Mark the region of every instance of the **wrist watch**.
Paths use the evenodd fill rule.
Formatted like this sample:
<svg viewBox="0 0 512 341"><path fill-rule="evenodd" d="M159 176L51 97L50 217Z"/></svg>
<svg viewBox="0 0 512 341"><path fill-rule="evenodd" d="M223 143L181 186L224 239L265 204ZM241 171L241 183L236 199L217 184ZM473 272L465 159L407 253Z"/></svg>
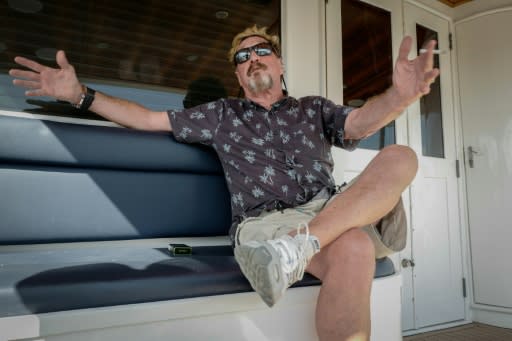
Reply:
<svg viewBox="0 0 512 341"><path fill-rule="evenodd" d="M95 98L95 95L96 91L86 86L83 86L83 91L82 91L80 100L77 104L73 105L78 109L82 111L84 111L88 110Z"/></svg>

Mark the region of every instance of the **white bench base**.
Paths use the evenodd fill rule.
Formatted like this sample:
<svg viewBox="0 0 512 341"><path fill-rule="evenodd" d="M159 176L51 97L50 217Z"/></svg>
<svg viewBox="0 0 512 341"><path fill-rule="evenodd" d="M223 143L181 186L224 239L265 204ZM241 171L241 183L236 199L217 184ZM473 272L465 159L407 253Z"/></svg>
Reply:
<svg viewBox="0 0 512 341"><path fill-rule="evenodd" d="M319 287L290 288L282 300L270 310L255 293L244 293L119 306L0 318L0 341L32 339L50 341L72 340L76 341L103 340L115 341L138 340L241 340L267 341L288 340L305 341L317 340L314 324L314 310ZM401 274L374 279L371 299L372 341L383 340L390 341L401 340L401 311L400 306Z"/></svg>

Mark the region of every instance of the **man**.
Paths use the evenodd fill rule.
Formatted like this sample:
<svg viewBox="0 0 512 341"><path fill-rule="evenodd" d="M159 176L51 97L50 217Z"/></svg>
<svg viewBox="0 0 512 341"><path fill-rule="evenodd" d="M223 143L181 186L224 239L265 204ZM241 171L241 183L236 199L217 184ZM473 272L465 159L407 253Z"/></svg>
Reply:
<svg viewBox="0 0 512 341"><path fill-rule="evenodd" d="M323 97L308 97L297 99L288 96L280 86L284 71L280 54L278 37L267 34L266 29L253 26L234 37L229 57L235 66L235 72L246 99L223 99L185 110L171 110L167 112L153 112L135 103L94 92L81 84L62 50L57 53L58 69L53 69L19 56L14 60L31 71L10 70L14 84L28 88L27 96L51 96L90 110L124 126L147 130L171 131L179 142L210 144L219 155L232 198L233 225L230 234L235 246L235 256L243 272L255 290L269 306L274 305L290 285L301 279L305 270L322 280L316 311L317 332L321 340L367 340L370 332L370 293L376 259L403 248L405 240L393 236L393 230L404 233L403 214L400 197L415 175L418 166L415 153L406 146L388 146L379 153L353 183L337 192L332 176L331 145L354 149L359 140L372 134L396 118L410 104L431 90L429 86L440 72L433 68L433 40L426 48L427 52L412 60L407 59L413 40L407 36L402 42L393 77L393 86L383 94L368 101L363 107L356 109L336 105Z"/></svg>

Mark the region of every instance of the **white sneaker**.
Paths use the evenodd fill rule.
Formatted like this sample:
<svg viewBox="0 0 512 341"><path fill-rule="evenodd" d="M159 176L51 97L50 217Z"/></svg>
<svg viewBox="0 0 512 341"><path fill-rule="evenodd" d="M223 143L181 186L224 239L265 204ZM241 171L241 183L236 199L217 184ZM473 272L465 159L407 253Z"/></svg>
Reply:
<svg viewBox="0 0 512 341"><path fill-rule="evenodd" d="M313 255L320 250L319 244L317 238L309 235L309 229L307 224L300 224L297 230L298 232L294 237L285 235L277 239L265 241L251 241L237 246L234 251L235 257L243 273L250 283L252 287L261 297L266 304L271 307L279 300L289 286L302 279L306 268ZM305 228L306 232L301 235L301 227Z"/></svg>

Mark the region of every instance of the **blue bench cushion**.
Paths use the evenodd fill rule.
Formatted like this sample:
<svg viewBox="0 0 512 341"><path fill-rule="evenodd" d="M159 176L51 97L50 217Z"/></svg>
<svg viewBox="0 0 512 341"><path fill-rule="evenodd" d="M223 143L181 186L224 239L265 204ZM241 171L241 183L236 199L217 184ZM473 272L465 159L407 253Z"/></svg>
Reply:
<svg viewBox="0 0 512 341"><path fill-rule="evenodd" d="M166 237L204 236L227 235L230 224L230 201L223 176L202 174L151 172L44 166L0 163L0 218L0 244L16 244L151 238Z"/></svg>
<svg viewBox="0 0 512 341"><path fill-rule="evenodd" d="M114 127L88 126L5 116L0 116L0 218L0 245L13 244L42 243L171 237L228 235L231 218L230 199L220 163L213 150L199 145L188 145L176 142L169 134L144 132Z"/></svg>
<svg viewBox="0 0 512 341"><path fill-rule="evenodd" d="M103 246L69 249L61 249L19 252L0 252L0 263L4 265L0 269L0 317L117 305L246 292L253 291L235 263L231 246L210 246L194 247L192 256L171 257L163 244L163 248L152 248L136 246ZM394 274L394 267L390 259L386 258L377 261L375 278ZM321 282L310 274L294 286L317 285Z"/></svg>
<svg viewBox="0 0 512 341"><path fill-rule="evenodd" d="M176 142L170 133L147 132L116 127L95 126L63 123L50 121L4 116L0 115L0 135L2 139L0 145L0 160L12 163L26 163L32 165L50 165L54 166L128 170L214 174L223 175L222 168L215 153L209 148L198 145L193 146Z"/></svg>

